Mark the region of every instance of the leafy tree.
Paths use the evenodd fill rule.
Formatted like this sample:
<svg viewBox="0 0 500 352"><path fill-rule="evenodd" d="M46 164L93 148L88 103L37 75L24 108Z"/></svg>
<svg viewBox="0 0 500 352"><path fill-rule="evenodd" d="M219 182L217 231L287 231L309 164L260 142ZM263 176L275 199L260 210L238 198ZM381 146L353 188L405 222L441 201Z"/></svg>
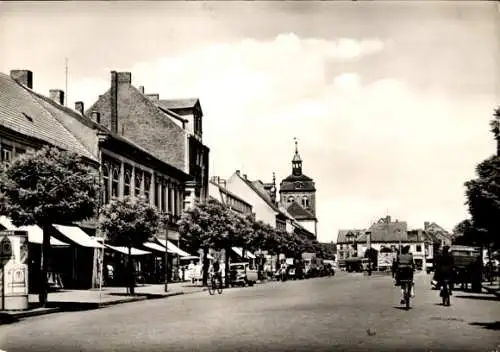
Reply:
<svg viewBox="0 0 500 352"><path fill-rule="evenodd" d="M234 224L234 219L227 210L218 202L210 198L206 203L198 204L186 211L178 223L180 234L189 242L191 247L195 247L203 250L203 284L207 284L208 264L208 249L213 247L219 249L226 247L231 235L235 233Z"/></svg>
<svg viewBox="0 0 500 352"><path fill-rule="evenodd" d="M477 235L484 233L480 241L482 244L489 245L493 243L498 246L499 242L498 235L500 232L500 205L500 156L492 156L478 165L476 170L478 177L465 183L466 189L467 203L474 227L478 229L485 229L481 232L476 232Z"/></svg>
<svg viewBox="0 0 500 352"><path fill-rule="evenodd" d="M156 208L147 203L144 198L134 199L128 197L118 200L112 200L109 204L104 207L100 224L100 228L105 235L106 241L112 245L128 247L128 254L127 265L129 273L129 292L134 295L134 288L135 284L134 275L134 269L131 254L131 248L139 246L153 237L158 230L160 225L160 216Z"/></svg>
<svg viewBox="0 0 500 352"><path fill-rule="evenodd" d="M39 296L41 305L46 307L48 295L47 265L50 248L50 228L53 223L70 223L94 217L98 198L99 185L96 181L98 175L83 158L74 153L63 151L53 147L45 147L35 152L29 152L13 160L9 166L4 166L0 175L0 212L10 218L15 226L37 225L43 230L43 236Z"/></svg>

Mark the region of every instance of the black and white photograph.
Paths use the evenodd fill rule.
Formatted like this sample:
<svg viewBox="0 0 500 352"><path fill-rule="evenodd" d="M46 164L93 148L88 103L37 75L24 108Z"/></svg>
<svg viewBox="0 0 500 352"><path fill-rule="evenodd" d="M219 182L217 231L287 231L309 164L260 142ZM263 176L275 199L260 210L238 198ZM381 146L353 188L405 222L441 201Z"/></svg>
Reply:
<svg viewBox="0 0 500 352"><path fill-rule="evenodd" d="M62 1L0 1L0 352L46 351L55 352L144 351L187 352L441 351L500 352L500 1L393 0L101 1Z"/></svg>

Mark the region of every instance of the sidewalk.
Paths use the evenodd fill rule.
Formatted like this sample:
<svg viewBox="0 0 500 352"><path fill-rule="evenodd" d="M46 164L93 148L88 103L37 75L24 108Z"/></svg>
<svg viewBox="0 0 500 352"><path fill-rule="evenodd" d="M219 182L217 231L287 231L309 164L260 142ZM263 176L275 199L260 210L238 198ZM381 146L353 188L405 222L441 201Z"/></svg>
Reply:
<svg viewBox="0 0 500 352"><path fill-rule="evenodd" d="M48 314L64 311L86 310L102 308L106 306L152 299L164 298L177 295L201 292L207 289L199 285L193 285L188 282L182 283L168 283L168 292L164 292L164 284L138 286L135 289L135 295L131 296L126 294L127 290L125 287L104 287L100 293L99 290L63 290L49 293L48 300L48 308L43 308L39 307L39 302L38 295L34 294L29 294L29 309L24 311L0 311L0 324L13 322L26 317Z"/></svg>
<svg viewBox="0 0 500 352"><path fill-rule="evenodd" d="M500 297L500 284L497 279L493 282L493 284L490 284L490 282L483 282L482 284L483 290L484 290L488 293L496 295L498 297Z"/></svg>

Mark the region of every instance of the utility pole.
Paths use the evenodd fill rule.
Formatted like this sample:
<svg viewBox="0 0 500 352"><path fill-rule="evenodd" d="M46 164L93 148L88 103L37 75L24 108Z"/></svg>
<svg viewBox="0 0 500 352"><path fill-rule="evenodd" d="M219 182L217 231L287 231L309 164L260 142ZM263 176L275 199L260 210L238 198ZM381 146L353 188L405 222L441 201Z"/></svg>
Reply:
<svg viewBox="0 0 500 352"><path fill-rule="evenodd" d="M170 214L167 214L167 216L165 224L166 235L165 242L165 254L164 261L165 259L164 269L165 273L164 274L164 292L168 292L168 274L169 270L168 259L168 240L169 230Z"/></svg>

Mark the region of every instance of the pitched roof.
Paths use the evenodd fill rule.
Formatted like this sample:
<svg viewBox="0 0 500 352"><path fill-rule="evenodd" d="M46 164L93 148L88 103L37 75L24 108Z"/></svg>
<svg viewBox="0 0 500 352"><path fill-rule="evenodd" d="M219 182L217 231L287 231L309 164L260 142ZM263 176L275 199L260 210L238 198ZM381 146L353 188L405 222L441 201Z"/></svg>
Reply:
<svg viewBox="0 0 500 352"><path fill-rule="evenodd" d="M267 205L277 212L280 212L279 208L274 204L263 187L259 186L259 182L257 181L252 182L244 177L243 177L237 172L236 174L238 178L239 178L253 190L261 199L265 201Z"/></svg>
<svg viewBox="0 0 500 352"><path fill-rule="evenodd" d="M383 218L379 222L375 223L371 226L369 230L371 233L371 242L391 242L408 241L408 232L407 223L398 221L392 222L386 222Z"/></svg>
<svg viewBox="0 0 500 352"><path fill-rule="evenodd" d="M186 109L193 108L199 100L198 98L189 98L185 99L165 99L159 100L159 104L163 107L167 109Z"/></svg>
<svg viewBox="0 0 500 352"><path fill-rule="evenodd" d="M97 161L96 157L85 143L78 139L61 121L66 121L69 123L72 117L68 115L68 109L50 101L49 99L18 83L8 75L0 72L0 120L2 125L11 130L27 136L66 150L74 152L90 160Z"/></svg>
<svg viewBox="0 0 500 352"><path fill-rule="evenodd" d="M220 192L225 193L230 196L247 205L250 207L252 207L253 206L238 196L234 193L216 183L211 180L209 182L213 185L217 187L220 191Z"/></svg>
<svg viewBox="0 0 500 352"><path fill-rule="evenodd" d="M294 201L287 209L287 210L295 219L300 220L316 220L316 217L310 212L302 207L301 205Z"/></svg>
<svg viewBox="0 0 500 352"><path fill-rule="evenodd" d="M338 233L337 239L337 243L341 244L344 243L350 243L354 240L356 240L367 230L363 229L349 229L345 230L339 230ZM353 236L353 238L349 238L349 236Z"/></svg>

